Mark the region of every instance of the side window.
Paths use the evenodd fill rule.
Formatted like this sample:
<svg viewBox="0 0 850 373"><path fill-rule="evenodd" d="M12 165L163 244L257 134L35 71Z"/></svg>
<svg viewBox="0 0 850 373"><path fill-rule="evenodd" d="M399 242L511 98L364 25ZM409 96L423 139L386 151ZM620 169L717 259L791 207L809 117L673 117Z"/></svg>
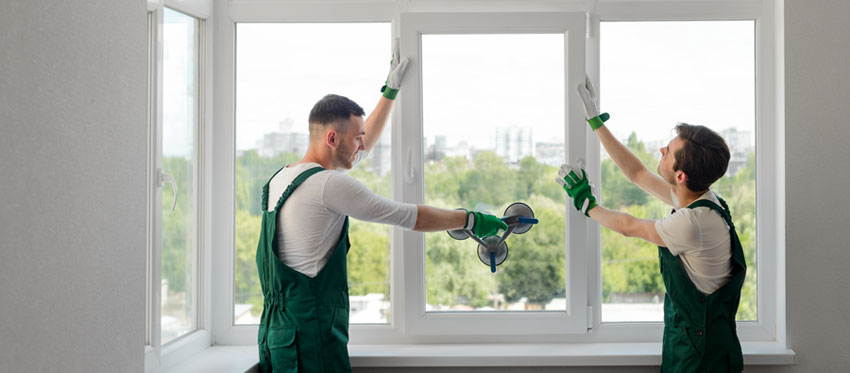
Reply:
<svg viewBox="0 0 850 373"><path fill-rule="evenodd" d="M149 148L148 173L149 177L148 266L148 333L147 342L158 354L162 346L198 329L199 267L201 258L199 226L201 156L199 152L199 129L201 121L200 108L202 99L200 77L200 19L163 6L148 13L149 39L149 75L148 102Z"/></svg>

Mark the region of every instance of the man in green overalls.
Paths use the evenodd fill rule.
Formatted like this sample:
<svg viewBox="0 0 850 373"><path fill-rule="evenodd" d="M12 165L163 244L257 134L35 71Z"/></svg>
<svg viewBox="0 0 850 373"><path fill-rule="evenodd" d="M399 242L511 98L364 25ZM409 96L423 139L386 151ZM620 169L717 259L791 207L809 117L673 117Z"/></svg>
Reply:
<svg viewBox="0 0 850 373"><path fill-rule="evenodd" d="M610 210L598 205L583 169L566 165L562 166L557 180L572 199L577 209L603 226L629 237L637 237L658 245L660 269L666 289L664 305L664 328L661 372L738 372L744 368L741 347L737 336L735 319L746 271L743 251L725 201L708 188L725 174L731 154L722 137L706 127L681 123L676 126L677 137L660 150L662 157L657 169L658 175L649 171L640 160L613 136L603 124L610 116L598 110L598 97L589 79L578 87L578 92L583 101L588 122L611 157L629 180L657 198L674 207L673 213L662 220L639 219L623 212Z"/></svg>
<svg viewBox="0 0 850 373"><path fill-rule="evenodd" d="M346 372L351 370L347 348L349 306L346 255L350 246L348 235L348 216L367 221L400 226L406 229L429 232L466 228L479 237L496 234L508 227L500 218L480 212L441 209L422 205L400 203L377 196L362 184L339 170L350 169L367 155L380 136L400 87L407 60L400 61L396 43L391 70L378 105L365 121L363 108L343 96L327 95L315 104L309 116L310 144L304 158L279 170L264 186L262 197L262 223L256 258L264 302L258 336L260 370L264 372Z"/></svg>

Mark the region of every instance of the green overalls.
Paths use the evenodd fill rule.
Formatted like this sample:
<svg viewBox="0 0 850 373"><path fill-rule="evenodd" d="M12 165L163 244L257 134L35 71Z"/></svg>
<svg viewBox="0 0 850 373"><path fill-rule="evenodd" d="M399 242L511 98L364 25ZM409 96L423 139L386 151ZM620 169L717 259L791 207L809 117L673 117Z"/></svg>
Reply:
<svg viewBox="0 0 850 373"><path fill-rule="evenodd" d="M315 167L300 174L286 189L272 211L266 211L267 207L269 182L264 185L262 200L263 205L262 227L256 257L260 281L264 298L264 307L259 328L258 338L261 372L351 372L347 347L348 339L349 304L347 278L346 255L350 245L348 238L348 218L346 217L339 241L328 261L315 277L311 278L285 265L278 257L278 243L276 239L276 217L282 206L296 188L305 180L323 168Z"/></svg>
<svg viewBox="0 0 850 373"><path fill-rule="evenodd" d="M723 208L708 200L696 200L688 208L709 207L721 215L729 226L732 254L732 277L726 284L710 295L705 295L695 287L681 265L678 257L672 255L666 247L659 246L660 269L667 292L664 303L664 324L663 347L661 372L740 372L743 368L743 360L740 343L737 337L735 318L746 273L746 265L742 247L734 226L726 202L719 198Z"/></svg>

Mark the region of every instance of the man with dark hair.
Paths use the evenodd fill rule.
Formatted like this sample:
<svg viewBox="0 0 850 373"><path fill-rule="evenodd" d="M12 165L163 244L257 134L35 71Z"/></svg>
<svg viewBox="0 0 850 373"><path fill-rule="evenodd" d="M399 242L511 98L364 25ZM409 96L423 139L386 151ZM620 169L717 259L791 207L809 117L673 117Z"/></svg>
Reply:
<svg viewBox="0 0 850 373"><path fill-rule="evenodd" d="M342 172L351 168L366 157L381 135L402 81L407 59L400 61L396 42L390 73L382 90L383 95L374 111L363 121L364 110L350 99L336 95L327 95L315 104L309 115L310 143L303 159L280 169L264 187L262 226L256 259L264 298L264 306L258 333L261 371L303 372L351 371L347 347L349 306L346 255L350 246L348 238L348 216L365 221L396 225L408 229L426 232L466 228L479 237L494 235L508 227L500 218L485 213L463 210L447 210L421 205L401 203L380 197L353 178Z"/></svg>
<svg viewBox="0 0 850 373"><path fill-rule="evenodd" d="M637 237L659 246L660 268L666 290L664 305L664 329L661 370L666 372L741 371L743 367L741 347L737 337L735 319L746 270L743 252L726 202L708 188L725 174L730 157L729 149L721 136L707 127L682 123L676 126L677 136L659 151L662 156L655 174L609 132L604 123L610 116L606 113L600 114L597 95L589 79L578 87L578 92L583 101L588 122L607 152L629 180L657 198L674 207L672 214L660 220L640 219L625 213L607 209L597 204L583 168L562 165L557 181L572 199L577 209L603 226L629 237Z"/></svg>

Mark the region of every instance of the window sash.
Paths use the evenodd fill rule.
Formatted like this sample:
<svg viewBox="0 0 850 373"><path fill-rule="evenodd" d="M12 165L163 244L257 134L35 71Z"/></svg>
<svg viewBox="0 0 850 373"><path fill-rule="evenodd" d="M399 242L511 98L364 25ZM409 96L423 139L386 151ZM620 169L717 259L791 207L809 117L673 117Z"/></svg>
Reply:
<svg viewBox="0 0 850 373"><path fill-rule="evenodd" d="M463 312L425 313L425 236L422 232L404 231L396 227L396 236L401 238L393 248L395 254L404 256L403 263L404 310L408 333L416 335L497 334L515 335L520 334L587 333L587 289L588 268L585 264L587 251L586 235L570 232L588 232L589 221L576 211L565 206L567 231L566 263L567 285L567 308L565 312ZM415 61L421 61L421 34L564 34L565 84L564 110L566 153L569 160L585 156L586 128L580 101L569 88L584 79L585 17L583 13L494 13L401 14L400 31L401 52ZM394 193L402 202L420 204L424 203L424 183L422 80L421 63L412 63L407 70L401 105L404 126L394 127L394 153L404 155L404 163L394 175Z"/></svg>
<svg viewBox="0 0 850 373"><path fill-rule="evenodd" d="M212 43L211 35L212 31L207 25L208 13L196 8L199 4L174 4L169 0L164 3L148 3L148 127L147 192L146 309L145 370L150 371L175 365L189 356L210 346L212 338L209 330L209 299L204 297L204 290L209 288L209 272L204 270L210 266L210 255L205 254L208 250L209 220L204 212L210 211L211 198L207 192L210 181L210 163L205 161L212 153L210 148L206 146L212 134L205 130L210 116L210 106L206 103L211 97L211 72L208 51ZM163 345L161 341L161 307L162 209L162 190L160 185L158 169L162 169L163 157L163 114L162 110L163 88L163 30L165 6L195 18L196 93L193 141L193 185L180 186L181 191L193 188L194 227L191 233L194 239L192 265L195 285L194 294L193 330L174 339ZM170 192L170 186L165 186L166 192ZM178 198L184 197L186 193L181 193Z"/></svg>

